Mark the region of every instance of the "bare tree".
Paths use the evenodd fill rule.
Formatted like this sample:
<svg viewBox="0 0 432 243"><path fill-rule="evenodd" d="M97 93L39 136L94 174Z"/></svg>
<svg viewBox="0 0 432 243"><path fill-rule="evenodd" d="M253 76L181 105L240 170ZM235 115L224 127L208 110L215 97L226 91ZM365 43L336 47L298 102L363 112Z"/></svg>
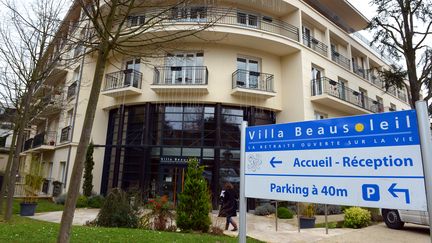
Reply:
<svg viewBox="0 0 432 243"><path fill-rule="evenodd" d="M10 220L12 213L12 207L16 178L19 162L19 155L21 151L24 140L24 131L27 126L31 116L38 113L43 106L34 101L39 98L33 95L36 88L41 84L42 80L48 76L55 66L62 53L58 51L53 44L56 39L55 35L61 22L58 18L63 11L64 3L53 0L42 0L31 3L29 9L22 6L18 6L12 1L1 1L2 6L7 10L7 17L0 29L0 60L5 69L3 78L4 82L0 84L1 88L0 92L3 99L13 104L17 110L17 114L15 122L16 136L16 141L7 184L7 204L4 217L6 221Z"/></svg>
<svg viewBox="0 0 432 243"><path fill-rule="evenodd" d="M193 1L188 0L168 1L117 0L76 0L82 10L85 21L79 25L83 28L87 28L87 37L80 42L86 47L86 54L92 53L95 57L95 66L91 90L84 119L83 125L70 180L67 197L63 213L57 242L68 242L76 203L79 193L80 183L82 176L86 150L89 143L104 72L110 57L117 55L134 55L142 58L159 56L169 48L173 48L186 38L199 38L198 33L210 27L216 20L207 15L205 22L196 22L192 25L186 25L181 28L175 28L177 19L181 18L181 13L185 13L183 8ZM206 13L206 7L202 8L202 14ZM209 3L204 2L205 7Z"/></svg>
<svg viewBox="0 0 432 243"><path fill-rule="evenodd" d="M387 88L394 86L399 88L406 87L408 91L409 100L412 108L414 108L415 102L421 99L422 88L426 93L424 100L428 101L432 96L432 49L430 45L432 36L432 0L372 0L370 3L377 7L377 15L371 21L369 28L375 31L373 42L379 43L382 51L389 54L393 58L397 60L403 59L405 63L404 70L400 67L394 66L389 70L382 72L382 76ZM404 82L408 77L409 85ZM432 104L428 107L431 111Z"/></svg>

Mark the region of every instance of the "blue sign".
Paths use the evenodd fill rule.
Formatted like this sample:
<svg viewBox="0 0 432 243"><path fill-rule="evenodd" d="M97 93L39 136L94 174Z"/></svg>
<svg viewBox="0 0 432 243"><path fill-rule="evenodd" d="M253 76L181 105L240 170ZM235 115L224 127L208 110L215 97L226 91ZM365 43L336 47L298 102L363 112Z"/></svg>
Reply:
<svg viewBox="0 0 432 243"><path fill-rule="evenodd" d="M245 171L246 197L346 205L421 210L426 210L426 202L423 169L420 148L417 118L415 110L402 111L331 119L259 126L247 127L245 133Z"/></svg>

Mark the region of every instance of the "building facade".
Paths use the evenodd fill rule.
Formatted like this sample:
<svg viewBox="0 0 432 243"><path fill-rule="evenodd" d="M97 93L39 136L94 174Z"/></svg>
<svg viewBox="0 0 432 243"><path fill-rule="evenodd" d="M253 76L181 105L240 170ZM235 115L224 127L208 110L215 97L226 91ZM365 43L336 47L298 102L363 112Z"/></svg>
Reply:
<svg viewBox="0 0 432 243"><path fill-rule="evenodd" d="M367 20L346 1L321 0L267 1L235 1L219 1L211 5L197 4L172 8L167 11L173 32L177 28L214 21L211 27L198 33L199 38L185 38L179 42L179 48L164 52L159 57L145 58L137 56L132 48L129 55L113 56L107 65L91 137L95 146L94 157L95 163L93 184L95 192L104 194L117 186L127 190L140 190L146 198L167 194L173 202L183 186L187 158L196 157L205 168L204 174L213 195L218 195L222 184L227 181L239 185L240 122L246 120L250 126L365 114L410 109L406 90L384 89L377 71L387 69L389 64L356 33L367 26ZM96 59L94 55L84 55L79 61L66 67L61 63L37 89L36 93L51 90L50 95L45 98L47 109L32 120L34 130L25 143L20 170L25 171L26 160L36 159L43 163L46 180L45 193L53 194L52 181L60 181L66 189L71 173L92 82ZM73 22L80 19L79 8L68 12L66 20L71 22L68 34L83 35ZM128 28L133 28L146 19L146 10L130 14ZM68 55L73 56L83 52L83 48L79 45Z"/></svg>

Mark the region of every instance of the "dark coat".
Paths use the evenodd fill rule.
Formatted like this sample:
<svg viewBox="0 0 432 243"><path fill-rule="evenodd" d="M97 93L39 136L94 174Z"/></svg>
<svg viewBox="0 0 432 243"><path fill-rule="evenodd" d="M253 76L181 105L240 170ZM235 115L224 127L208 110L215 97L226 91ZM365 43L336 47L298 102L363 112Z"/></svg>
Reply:
<svg viewBox="0 0 432 243"><path fill-rule="evenodd" d="M236 194L234 190L233 189L229 189L224 192L220 199L221 199L222 205L220 209L218 217L233 217L237 216L236 213L237 209L237 205Z"/></svg>

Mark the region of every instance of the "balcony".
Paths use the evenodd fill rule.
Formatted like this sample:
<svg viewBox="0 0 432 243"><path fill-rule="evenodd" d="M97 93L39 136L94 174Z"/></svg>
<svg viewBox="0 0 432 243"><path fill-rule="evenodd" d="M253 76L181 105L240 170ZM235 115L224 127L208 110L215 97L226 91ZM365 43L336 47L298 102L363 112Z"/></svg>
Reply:
<svg viewBox="0 0 432 243"><path fill-rule="evenodd" d="M345 69L350 70L350 68L351 64L350 59L335 51L332 51L332 57L331 55L332 60L345 68Z"/></svg>
<svg viewBox="0 0 432 243"><path fill-rule="evenodd" d="M64 127L61 131L60 138L60 143L71 142L71 126L66 126L68 127Z"/></svg>
<svg viewBox="0 0 432 243"><path fill-rule="evenodd" d="M325 77L317 80L312 80L312 96L311 100L316 103L319 103L350 114L355 114L376 113L385 111L383 105L376 101L363 94L358 91L353 90L335 81Z"/></svg>
<svg viewBox="0 0 432 243"><path fill-rule="evenodd" d="M151 89L157 93L167 93L171 92L182 93L188 93L192 91L198 94L203 94L208 93L208 70L206 66L164 66L160 67L154 67L154 80Z"/></svg>
<svg viewBox="0 0 432 243"><path fill-rule="evenodd" d="M40 103L42 107L39 107L42 109L38 116L47 116L59 113L62 109L63 106L62 103L63 100L61 95L49 95L44 97L43 97L40 102L42 103Z"/></svg>
<svg viewBox="0 0 432 243"><path fill-rule="evenodd" d="M299 41L299 29L296 27L290 24L275 18L268 16L262 16L257 13L252 13L249 11L242 11L241 9L221 8L212 8L200 6L193 7L173 8L170 14L168 21L178 23L182 22L197 23L214 23L214 25L229 25L272 33L284 36L295 41Z"/></svg>
<svg viewBox="0 0 432 243"><path fill-rule="evenodd" d="M233 89L232 94L235 95L252 96L254 97L267 99L275 96L277 94L274 92L273 85L274 75L270 74L239 69L232 74L232 87Z"/></svg>
<svg viewBox="0 0 432 243"><path fill-rule="evenodd" d="M128 70L123 70L111 73L105 74L105 83L103 89L101 93L102 94L112 97L117 97L127 95L137 95L141 94L142 74L141 72L131 69L126 69Z"/></svg>
<svg viewBox="0 0 432 243"><path fill-rule="evenodd" d="M29 152L38 152L45 151L54 150L54 149L56 142L56 132L54 131L45 131L47 132L43 132L36 135L32 138L25 141L24 146L24 151Z"/></svg>
<svg viewBox="0 0 432 243"><path fill-rule="evenodd" d="M304 34L303 35L303 44L310 48L311 49L319 53L324 56L327 56L327 52L328 46L311 36Z"/></svg>

